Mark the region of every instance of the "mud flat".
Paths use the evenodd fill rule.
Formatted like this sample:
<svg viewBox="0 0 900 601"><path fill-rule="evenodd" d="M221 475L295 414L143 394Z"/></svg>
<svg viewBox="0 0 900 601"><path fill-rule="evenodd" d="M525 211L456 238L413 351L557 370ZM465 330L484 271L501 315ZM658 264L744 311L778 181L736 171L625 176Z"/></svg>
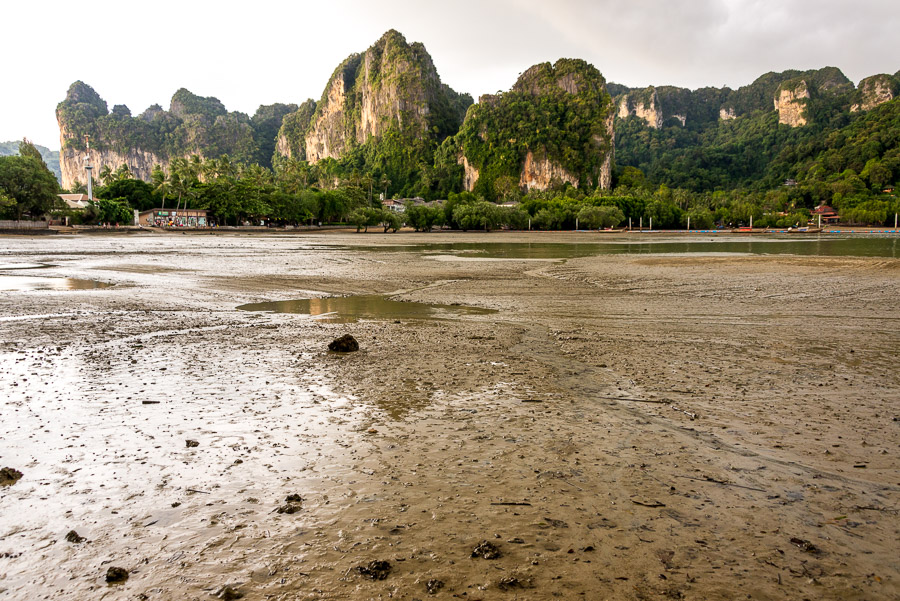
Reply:
<svg viewBox="0 0 900 601"><path fill-rule="evenodd" d="M762 255L717 252L614 254L583 252L494 252L481 243L580 245L580 235L330 235L7 238L0 250L0 264L39 264L41 270L0 270L0 275L102 282L107 288L21 286L0 292L0 464L23 474L0 485L0 599L744 599L896 599L900 593L900 377L900 259L885 257ZM352 319L236 309L248 304L356 294L376 299ZM328 353L327 343L347 332L360 341L359 353ZM378 317L378 298L419 304Z"/></svg>

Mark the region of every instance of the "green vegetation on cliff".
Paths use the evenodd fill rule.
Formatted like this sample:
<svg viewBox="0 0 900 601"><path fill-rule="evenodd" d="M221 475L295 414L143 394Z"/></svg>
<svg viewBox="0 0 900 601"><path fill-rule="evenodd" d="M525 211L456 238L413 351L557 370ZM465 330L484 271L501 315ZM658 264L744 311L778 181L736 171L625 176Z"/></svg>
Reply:
<svg viewBox="0 0 900 601"><path fill-rule="evenodd" d="M605 88L605 80L596 68L582 60L562 59L553 64L545 63L532 67L521 76L511 91L494 96L485 96L469 110L462 128L443 155L445 161L457 161L454 150L480 172L473 192L488 199L494 199L503 194L496 184L501 179L501 187L512 178L517 186L526 157L530 151L536 161L548 160L575 177L582 188L599 186L601 169L612 150L611 132L607 128L612 109L612 100Z"/></svg>

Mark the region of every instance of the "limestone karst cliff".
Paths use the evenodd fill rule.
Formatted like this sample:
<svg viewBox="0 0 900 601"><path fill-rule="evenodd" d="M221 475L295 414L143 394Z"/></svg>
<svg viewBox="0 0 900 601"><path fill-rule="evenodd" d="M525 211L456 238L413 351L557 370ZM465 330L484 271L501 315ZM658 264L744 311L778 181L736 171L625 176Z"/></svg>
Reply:
<svg viewBox="0 0 900 601"><path fill-rule="evenodd" d="M807 104L810 98L809 87L804 79L794 79L784 83L779 87L773 100L774 107L778 114L779 123L795 127L803 126L808 123L807 114Z"/></svg>
<svg viewBox="0 0 900 601"><path fill-rule="evenodd" d="M544 63L533 66L523 73L509 92L481 97L479 103L470 108L459 134L450 142L456 150L457 162L464 167L464 188L488 198L496 198L498 178L514 181L523 190L532 189L545 190L555 184L608 188L611 184L613 149L613 120L615 108L602 76L596 68L582 60L562 59L553 64Z"/></svg>
<svg viewBox="0 0 900 601"><path fill-rule="evenodd" d="M165 167L176 157L196 154L206 158L215 158L227 154L238 162L269 164L274 150L274 139L284 115L296 109L295 105L262 105L252 119L244 113L228 112L217 98L198 96L182 88L173 95L168 111L155 104L135 118L125 105L117 105L110 111L106 102L88 84L78 81L71 85L64 100L57 105L56 115L60 130L60 165L63 188L69 189L77 182L85 182L84 156L89 153L95 176L105 165L114 170L126 164L133 176L148 181L154 165ZM90 149L88 153L84 136L89 137Z"/></svg>
<svg viewBox="0 0 900 601"><path fill-rule="evenodd" d="M854 103L851 108L851 112L866 111L870 110L895 98L900 90L900 82L897 78L887 74L879 74L862 79L857 88L857 95Z"/></svg>
<svg viewBox="0 0 900 601"><path fill-rule="evenodd" d="M644 120L648 126L658 130L662 126L663 120L662 111L660 107L658 95L655 88L652 86L643 90L639 90L622 95L618 102L618 118L625 119L632 115Z"/></svg>
<svg viewBox="0 0 900 601"><path fill-rule="evenodd" d="M435 144L457 132L471 99L468 95L460 95L442 83L429 54L421 43L408 43L400 33L390 30L364 53L352 55L340 64L331 77L305 128L301 127L306 117L302 115L292 118L279 135L278 150L283 156L304 156L311 164L328 157L339 159L352 149L365 145L371 140L378 142L389 135L408 141L432 140ZM308 105L300 110L308 112Z"/></svg>

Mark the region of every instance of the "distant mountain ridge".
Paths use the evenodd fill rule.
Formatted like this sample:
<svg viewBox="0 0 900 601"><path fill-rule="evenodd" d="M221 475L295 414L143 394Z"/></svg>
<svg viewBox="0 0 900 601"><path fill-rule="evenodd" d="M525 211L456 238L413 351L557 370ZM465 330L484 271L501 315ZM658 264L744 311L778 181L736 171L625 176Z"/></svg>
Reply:
<svg viewBox="0 0 900 601"><path fill-rule="evenodd" d="M405 196L443 197L451 192L469 190L492 201L506 195L511 188L541 190L566 183L577 187L610 188L624 167L641 168L650 183L683 186L696 191L726 189L758 183L773 187L780 178L805 178L813 162L829 172L839 166L861 171L860 159L824 162L818 156L829 151L828 137L895 100L900 90L900 72L865 77L857 87L836 67L804 71L770 72L737 89L708 87L694 90L672 86L629 87L607 82L594 66L574 58L528 68L510 92L483 96L478 103L443 84L425 47L391 29L364 52L352 54L337 66L318 100L261 106L254 116L228 111L217 98L196 96L184 88L174 93L168 111L155 104L135 118L123 104L112 108L88 85L76 81L56 110L61 134L60 172L64 188L83 178L84 134L91 139L91 159L96 167L128 165L133 175L148 181L154 164L166 169L173 158L195 154L207 159L228 155L234 162L272 167L298 161L331 173L318 182L336 181L336 172L368 174L388 183L383 188ZM885 136L886 143L865 160L888 158L887 168L893 170L894 138ZM797 150L785 151L785 144L807 154L804 165L791 160ZM889 118L878 118L872 128L895 127Z"/></svg>

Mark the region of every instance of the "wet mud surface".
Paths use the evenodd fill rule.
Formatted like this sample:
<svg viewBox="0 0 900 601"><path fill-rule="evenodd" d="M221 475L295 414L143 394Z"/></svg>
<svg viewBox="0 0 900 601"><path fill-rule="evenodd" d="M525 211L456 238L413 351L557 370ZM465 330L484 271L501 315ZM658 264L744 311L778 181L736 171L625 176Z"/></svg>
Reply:
<svg viewBox="0 0 900 601"><path fill-rule="evenodd" d="M90 280L113 285L103 289L21 289L0 291L0 465L22 473L0 485L0 599L760 599L896 599L900 593L900 379L900 259L876 257L658 254L481 257L441 249L439 261L416 244L479 244L483 235L326 235L294 236L182 236L7 239L0 251L0 263L44 265L39 277ZM349 294L446 307L490 309L497 313L403 311L341 323L301 314L242 311L240 305ZM327 344L347 333L360 342L358 353L329 353ZM575 234L552 237L561 246L584 239ZM528 243L529 236L499 234L506 243Z"/></svg>

